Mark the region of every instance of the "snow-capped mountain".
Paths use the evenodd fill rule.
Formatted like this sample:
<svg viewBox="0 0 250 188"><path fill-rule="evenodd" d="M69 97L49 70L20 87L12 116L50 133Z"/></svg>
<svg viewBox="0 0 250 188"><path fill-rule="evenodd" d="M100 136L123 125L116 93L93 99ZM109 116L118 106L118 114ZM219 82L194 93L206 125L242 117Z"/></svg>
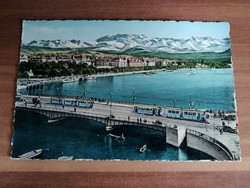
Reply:
<svg viewBox="0 0 250 188"><path fill-rule="evenodd" d="M78 40L36 40L38 41L34 40L32 41L25 46L29 46L40 47L59 48L82 48L94 46L92 44L88 43Z"/></svg>
<svg viewBox="0 0 250 188"><path fill-rule="evenodd" d="M91 43L86 42L78 40L46 40L32 41L25 46L47 47L54 48L82 48L91 47L96 50L105 51L124 51L133 48L137 48L142 51L155 52L180 53L208 52L222 52L230 49L230 38L220 39L216 39L208 37L193 37L189 39L160 38L153 38L147 37L143 35L133 34L119 34L110 36L109 35L99 38L95 41Z"/></svg>

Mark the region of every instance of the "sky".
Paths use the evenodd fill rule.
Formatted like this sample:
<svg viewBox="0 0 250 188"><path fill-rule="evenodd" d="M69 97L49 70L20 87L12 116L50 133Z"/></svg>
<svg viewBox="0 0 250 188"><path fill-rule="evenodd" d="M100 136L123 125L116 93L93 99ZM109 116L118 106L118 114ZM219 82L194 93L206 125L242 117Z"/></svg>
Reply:
<svg viewBox="0 0 250 188"><path fill-rule="evenodd" d="M108 20L102 21L73 20L61 21L60 20L48 21L42 20L38 21L34 21L24 20L23 23L22 42L25 43L31 42L33 40L55 40L59 39L64 40L69 40L73 39L80 40L87 42L92 42L99 38L107 35L124 34L143 34L148 37L168 38L183 39L187 39L193 36L200 37L210 37L218 39L229 38L230 27L229 23L225 22L200 22L178 21L180 22L172 21L127 21L123 20L117 21L112 21Z"/></svg>

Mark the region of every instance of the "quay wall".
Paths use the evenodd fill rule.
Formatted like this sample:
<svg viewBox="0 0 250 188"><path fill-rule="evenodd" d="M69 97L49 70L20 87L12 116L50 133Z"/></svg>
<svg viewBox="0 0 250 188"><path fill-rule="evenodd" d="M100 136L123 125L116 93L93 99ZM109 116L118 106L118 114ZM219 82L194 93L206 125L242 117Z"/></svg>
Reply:
<svg viewBox="0 0 250 188"><path fill-rule="evenodd" d="M214 143L200 136L191 134L187 132L187 146L191 148L205 153L213 157L217 160L232 160L229 155L225 150Z"/></svg>

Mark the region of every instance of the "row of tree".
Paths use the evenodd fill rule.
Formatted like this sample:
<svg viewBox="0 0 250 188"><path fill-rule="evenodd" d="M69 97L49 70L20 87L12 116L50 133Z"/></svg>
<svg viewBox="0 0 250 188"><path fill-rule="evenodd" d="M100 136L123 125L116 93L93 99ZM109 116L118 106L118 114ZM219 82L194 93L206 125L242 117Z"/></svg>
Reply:
<svg viewBox="0 0 250 188"><path fill-rule="evenodd" d="M164 68L173 70L185 68L196 68L199 62L191 60L187 60L189 61L183 62L171 63L165 66L158 66L130 67L117 67L109 69L107 68L97 68L93 66L90 65L90 66L85 63L78 63L80 64L73 63L69 63L43 62L45 63L37 62L21 62L19 65L18 77L28 77L27 71L33 70L34 75L39 75L42 77L54 77L58 76L79 75L84 74L89 75L101 73L112 73L137 71L148 70L153 70L161 68ZM231 66L230 67L231 62L229 61L222 61L218 62L214 61L210 61L208 62L204 62L200 63L202 64L209 68L230 68Z"/></svg>

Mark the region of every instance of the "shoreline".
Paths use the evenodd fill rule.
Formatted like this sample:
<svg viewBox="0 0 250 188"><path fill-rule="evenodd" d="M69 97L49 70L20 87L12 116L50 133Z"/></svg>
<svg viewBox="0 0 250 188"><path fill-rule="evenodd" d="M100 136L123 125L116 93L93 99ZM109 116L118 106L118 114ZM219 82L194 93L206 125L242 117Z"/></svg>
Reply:
<svg viewBox="0 0 250 188"><path fill-rule="evenodd" d="M135 74L142 74L152 72L157 72L167 70L165 69L156 69L152 70L147 70L139 71L127 72L111 73L95 74L89 75L92 76L93 76L97 78L99 77L103 77L116 76L128 75Z"/></svg>
<svg viewBox="0 0 250 188"><path fill-rule="evenodd" d="M86 75L81 75L65 76L52 77L46 78L17 78L17 81L28 80L32 81L30 80L44 81L50 79L51 81L56 80L61 80L66 78L74 77L78 79L85 78L88 80L88 78L92 78L92 79L101 77L118 76L128 75L135 74L142 74L150 72L155 72L164 71L167 69L154 69L152 70L147 70L137 71L127 72L111 73L94 74L90 74L85 76ZM173 71L175 70L171 70L171 72Z"/></svg>
<svg viewBox="0 0 250 188"><path fill-rule="evenodd" d="M86 75L81 75L63 76L54 77L42 78L17 78L17 81L28 80L45 81L49 79L52 81L53 80L58 80L67 78L74 77L77 79L85 78L88 79L88 78L91 79L102 77L117 76L129 75L134 74L142 74L152 72L158 72L163 71L170 72L184 70L214 70L217 68L189 68L173 69L169 69L163 68L161 69L143 70L128 72L109 73L107 73L91 74L84 76ZM222 68L225 69L229 69L227 68Z"/></svg>

